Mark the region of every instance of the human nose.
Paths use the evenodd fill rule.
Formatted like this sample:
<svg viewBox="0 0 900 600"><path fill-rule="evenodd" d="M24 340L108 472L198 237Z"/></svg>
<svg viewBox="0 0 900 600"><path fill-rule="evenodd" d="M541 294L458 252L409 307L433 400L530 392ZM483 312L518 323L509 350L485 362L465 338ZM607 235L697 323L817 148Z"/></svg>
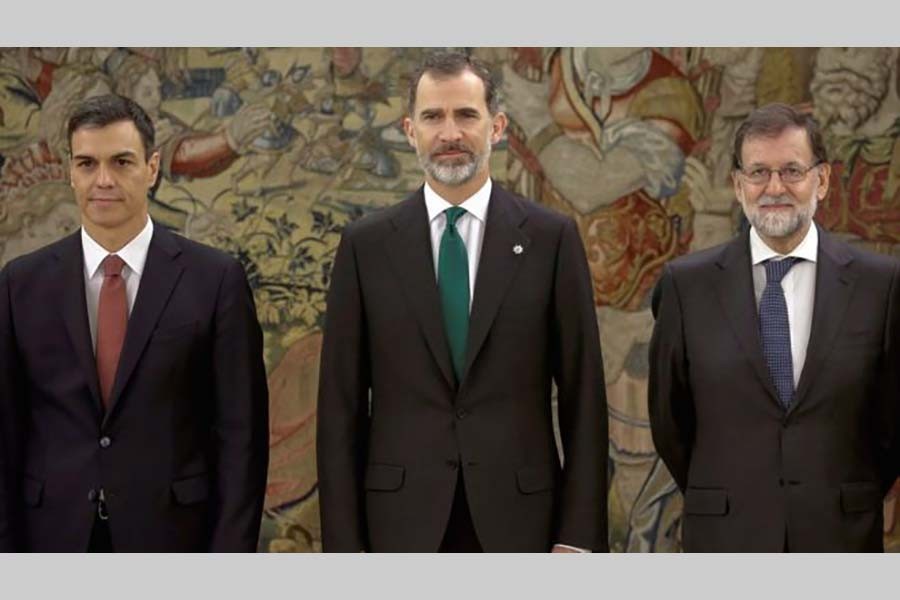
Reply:
<svg viewBox="0 0 900 600"><path fill-rule="evenodd" d="M114 182L108 167L102 163L98 164L96 184L99 187L107 188L113 186Z"/></svg>
<svg viewBox="0 0 900 600"><path fill-rule="evenodd" d="M462 137L461 130L453 118L444 119L440 132L441 140L445 142L459 141Z"/></svg>
<svg viewBox="0 0 900 600"><path fill-rule="evenodd" d="M767 195L778 196L785 192L785 186L779 171L776 170L772 170L768 181L765 188Z"/></svg>

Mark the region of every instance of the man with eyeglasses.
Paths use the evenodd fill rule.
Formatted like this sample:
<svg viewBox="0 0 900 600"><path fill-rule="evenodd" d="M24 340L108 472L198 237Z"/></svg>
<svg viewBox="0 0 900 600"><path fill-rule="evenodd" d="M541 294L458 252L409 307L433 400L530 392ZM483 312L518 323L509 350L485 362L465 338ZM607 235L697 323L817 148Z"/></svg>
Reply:
<svg viewBox="0 0 900 600"><path fill-rule="evenodd" d="M784 104L770 104L752 112L736 133L733 158L733 188L751 227L731 242L672 261L666 267L653 295L656 323L650 347L649 410L655 446L684 495L683 546L687 552L762 552L883 551L881 501L898 473L898 402L900 391L900 262L844 243L812 223L817 205L828 193L831 170L818 125L812 118Z"/></svg>

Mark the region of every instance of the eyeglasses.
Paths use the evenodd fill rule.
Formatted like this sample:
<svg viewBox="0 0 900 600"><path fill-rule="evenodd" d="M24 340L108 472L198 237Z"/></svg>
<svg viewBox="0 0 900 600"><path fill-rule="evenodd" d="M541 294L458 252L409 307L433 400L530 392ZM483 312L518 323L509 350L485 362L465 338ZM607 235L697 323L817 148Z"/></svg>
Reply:
<svg viewBox="0 0 900 600"><path fill-rule="evenodd" d="M808 167L796 165L791 165L778 169L772 169L765 167L755 167L748 171L741 169L736 169L748 183L757 184L765 184L769 182L772 174L777 172L782 183L799 183L805 179L809 171L810 171L824 162L820 160Z"/></svg>

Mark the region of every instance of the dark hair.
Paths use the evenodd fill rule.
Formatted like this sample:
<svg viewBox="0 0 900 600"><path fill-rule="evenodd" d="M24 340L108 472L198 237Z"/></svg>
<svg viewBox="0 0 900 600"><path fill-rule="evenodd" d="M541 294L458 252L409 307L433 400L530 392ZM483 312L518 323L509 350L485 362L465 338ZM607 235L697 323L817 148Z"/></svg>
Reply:
<svg viewBox="0 0 900 600"><path fill-rule="evenodd" d="M428 54L423 62L412 75L409 83L408 102L409 115L413 115L417 91L417 87L423 75L427 73L437 79L444 79L459 75L468 69L482 80L485 90L485 102L491 115L498 113L499 107L499 92L497 83L493 72L485 63L474 57L456 52L439 51Z"/></svg>
<svg viewBox="0 0 900 600"><path fill-rule="evenodd" d="M741 169L741 156L743 144L747 139L759 137L776 137L787 129L797 127L805 130L816 162L828 162L827 152L819 125L811 115L799 111L793 107L782 103L771 103L753 110L740 126L735 135L732 159L732 165L734 170Z"/></svg>
<svg viewBox="0 0 900 600"><path fill-rule="evenodd" d="M145 152L145 159L149 160L151 154L154 149L155 136L154 127L152 121L145 111L134 101L126 97L114 94L109 94L89 98L81 102L73 109L68 121L67 130L69 149L71 154L72 135L79 129L87 127L102 127L121 121L132 121L139 132Z"/></svg>

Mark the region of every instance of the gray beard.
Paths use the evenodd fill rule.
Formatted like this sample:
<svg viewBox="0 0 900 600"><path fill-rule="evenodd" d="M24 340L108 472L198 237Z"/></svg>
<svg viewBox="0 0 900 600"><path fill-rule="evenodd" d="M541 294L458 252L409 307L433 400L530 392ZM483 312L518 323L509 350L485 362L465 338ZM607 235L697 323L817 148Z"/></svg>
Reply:
<svg viewBox="0 0 900 600"><path fill-rule="evenodd" d="M771 212L765 214L761 211L759 202L765 202L773 197L765 196L760 198L756 206L744 211L749 221L761 235L771 238L780 238L789 237L810 223L817 208L817 197L814 189L812 200L805 206L795 206L795 210L787 214Z"/></svg>
<svg viewBox="0 0 900 600"><path fill-rule="evenodd" d="M432 161L426 157L419 157L420 165L427 174L435 180L445 185L454 187L465 184L473 178L478 169L478 160L473 159L458 165L443 165Z"/></svg>
<svg viewBox="0 0 900 600"><path fill-rule="evenodd" d="M475 176L487 162L490 156L490 143L483 154L471 154L463 164L442 164L432 160L426 155L418 155L418 161L421 167L431 178L444 185L454 187L465 184Z"/></svg>

